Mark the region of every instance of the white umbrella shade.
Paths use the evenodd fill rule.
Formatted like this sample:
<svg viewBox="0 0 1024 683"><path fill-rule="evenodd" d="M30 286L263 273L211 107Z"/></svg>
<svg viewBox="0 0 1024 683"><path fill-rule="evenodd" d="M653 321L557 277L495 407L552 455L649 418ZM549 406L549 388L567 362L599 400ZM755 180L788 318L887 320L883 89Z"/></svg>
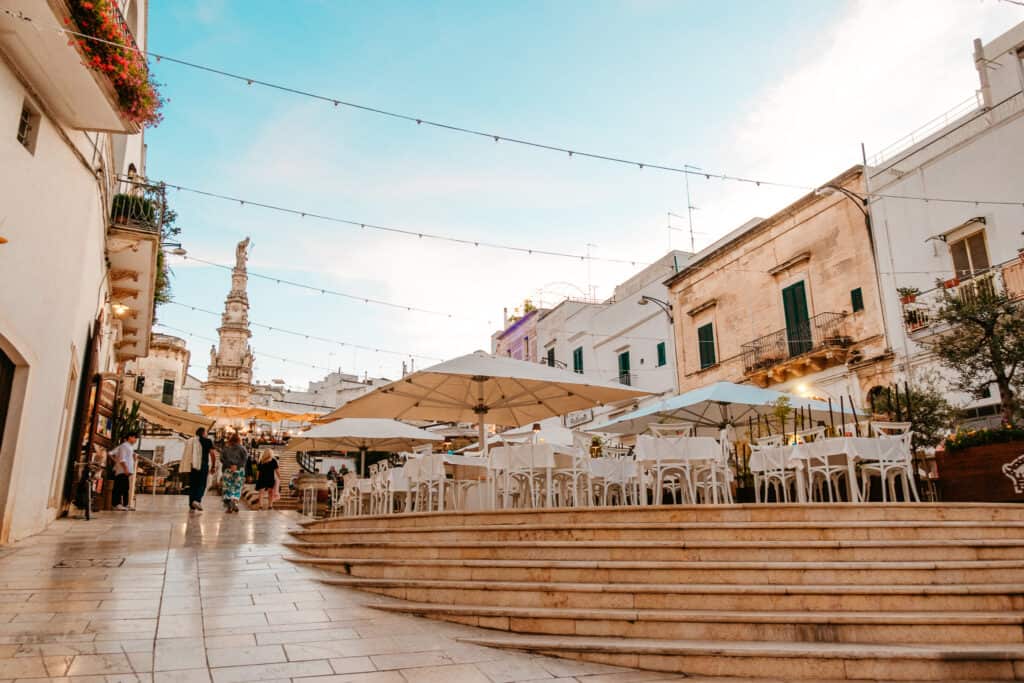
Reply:
<svg viewBox="0 0 1024 683"><path fill-rule="evenodd" d="M291 439L288 447L298 451L335 450L358 450L363 449L390 452L397 452L409 450L424 443L442 441L444 437L396 420L371 418L346 418L315 426L298 437Z"/></svg>
<svg viewBox="0 0 1024 683"><path fill-rule="evenodd" d="M500 357L477 351L416 372L353 400L326 416L325 420L346 417L383 417L414 420L419 419L452 422L475 422L517 427L575 411L643 396L649 393L621 385L594 381L583 375L541 364Z"/></svg>
<svg viewBox="0 0 1024 683"><path fill-rule="evenodd" d="M573 432L565 427L557 426L546 426L535 432L532 426L517 428L497 434L487 436L487 444L492 445L502 441L510 443L527 443L535 439L540 443L547 443L556 447L569 448L573 447ZM466 451L480 450L480 445L477 441L461 450Z"/></svg>
<svg viewBox="0 0 1024 683"><path fill-rule="evenodd" d="M425 443L443 441L443 437L396 420L372 418L346 418L319 425L307 431L300 437L293 439L289 442L289 449L298 451L339 450L360 450L360 472L365 474L365 457L368 450L390 452L398 452L408 450Z"/></svg>
<svg viewBox="0 0 1024 683"><path fill-rule="evenodd" d="M716 431L726 425L741 427L751 420L755 422L763 415L773 416L776 409L776 402L783 397L788 398L790 409L810 411L812 420L828 423L831 418L842 423L843 417L838 404L832 403L831 410L827 402L805 398L773 390L727 382L719 382L714 384L662 400L620 416L607 422L590 427L587 431L626 434L637 434L643 432L651 424L674 421L695 424L699 430L703 428ZM847 404L845 408L847 419L854 418L854 411Z"/></svg>

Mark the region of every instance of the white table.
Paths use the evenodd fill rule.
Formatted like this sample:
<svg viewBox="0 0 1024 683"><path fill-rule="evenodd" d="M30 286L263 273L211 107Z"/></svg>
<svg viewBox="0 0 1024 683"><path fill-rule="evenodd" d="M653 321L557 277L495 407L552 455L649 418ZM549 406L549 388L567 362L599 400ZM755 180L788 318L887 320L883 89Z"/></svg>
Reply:
<svg viewBox="0 0 1024 683"><path fill-rule="evenodd" d="M812 458L823 460L833 456L845 455L847 469L851 502L861 502L862 496L856 479L856 462L893 458L894 451L903 447L902 440L893 438L839 437L818 440L808 443L802 443L759 449L751 454L749 466L752 471L764 472L766 461L784 462L794 467L798 473L796 477L798 502L807 502L807 486L809 482L805 481L808 460Z"/></svg>

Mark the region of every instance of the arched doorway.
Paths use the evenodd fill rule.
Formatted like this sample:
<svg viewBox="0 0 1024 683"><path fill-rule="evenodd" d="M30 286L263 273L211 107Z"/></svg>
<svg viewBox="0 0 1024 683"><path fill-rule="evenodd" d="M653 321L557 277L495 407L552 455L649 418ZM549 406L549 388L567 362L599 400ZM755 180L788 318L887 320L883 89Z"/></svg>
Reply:
<svg viewBox="0 0 1024 683"><path fill-rule="evenodd" d="M18 429L21 419L29 368L12 343L0 334L0 544L6 543L9 538L11 519L10 512L11 496L14 485L12 479L13 467L18 440Z"/></svg>

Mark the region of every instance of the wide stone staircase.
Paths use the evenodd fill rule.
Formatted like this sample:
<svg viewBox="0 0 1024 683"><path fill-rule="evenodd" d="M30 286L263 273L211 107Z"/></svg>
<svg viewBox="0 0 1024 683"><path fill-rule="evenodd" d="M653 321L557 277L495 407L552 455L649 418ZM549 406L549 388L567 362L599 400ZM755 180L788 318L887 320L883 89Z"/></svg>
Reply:
<svg viewBox="0 0 1024 683"><path fill-rule="evenodd" d="M302 469L297 460L295 452L286 451L275 448L274 450L279 464L280 489L281 497L274 505L274 509L287 510L293 510L301 508L301 500L295 493L290 490L288 485L294 475ZM247 484L243 490L243 497L247 505L251 508L257 508L259 504L259 498L253 484Z"/></svg>
<svg viewBox="0 0 1024 683"><path fill-rule="evenodd" d="M695 675L758 679L855 680L1024 680L1024 506L978 504L683 506L419 514L321 520L293 532L294 561L337 573L326 581L401 600L381 600L374 607L490 629L465 638L466 642L625 666Z"/></svg>

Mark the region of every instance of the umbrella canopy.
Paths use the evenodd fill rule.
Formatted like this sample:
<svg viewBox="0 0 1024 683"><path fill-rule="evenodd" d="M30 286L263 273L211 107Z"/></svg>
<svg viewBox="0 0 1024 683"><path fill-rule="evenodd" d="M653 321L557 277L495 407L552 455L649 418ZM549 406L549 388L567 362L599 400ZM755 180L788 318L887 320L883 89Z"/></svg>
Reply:
<svg viewBox="0 0 1024 683"><path fill-rule="evenodd" d="M201 404L198 409L206 416L221 419L256 419L274 422L283 420L300 421L307 421L309 415L316 415L311 413L297 413L258 406L241 406L218 404Z"/></svg>
<svg viewBox="0 0 1024 683"><path fill-rule="evenodd" d="M368 418L345 418L316 426L289 442L289 449L299 451L334 450L372 450L390 452L406 451L424 443L442 441L444 437L395 420Z"/></svg>
<svg viewBox="0 0 1024 683"><path fill-rule="evenodd" d="M714 384L662 400L618 417L605 423L591 427L586 431L626 434L642 433L651 423L675 421L695 424L699 428L717 430L725 425L742 426L751 418L756 419L763 415L773 416L778 400L784 397L789 399L789 406L796 410L810 410L812 420L828 422L830 415L830 405L825 402L749 385L742 385L729 382L719 382ZM831 413L835 420L843 420L838 405L832 405ZM852 419L853 413L847 406L846 417Z"/></svg>
<svg viewBox="0 0 1024 683"><path fill-rule="evenodd" d="M215 423L214 419L175 408L126 388L122 388L122 397L126 400L138 402L140 415L149 422L182 434L191 435L199 428L209 429Z"/></svg>
<svg viewBox="0 0 1024 683"><path fill-rule="evenodd" d="M348 403L328 415L327 419L347 417L387 417L397 419L421 419L454 422L475 422L517 427L575 411L642 396L648 393L622 385L593 381L584 375L541 364L500 357L477 351L416 372L402 379L383 386Z"/></svg>

